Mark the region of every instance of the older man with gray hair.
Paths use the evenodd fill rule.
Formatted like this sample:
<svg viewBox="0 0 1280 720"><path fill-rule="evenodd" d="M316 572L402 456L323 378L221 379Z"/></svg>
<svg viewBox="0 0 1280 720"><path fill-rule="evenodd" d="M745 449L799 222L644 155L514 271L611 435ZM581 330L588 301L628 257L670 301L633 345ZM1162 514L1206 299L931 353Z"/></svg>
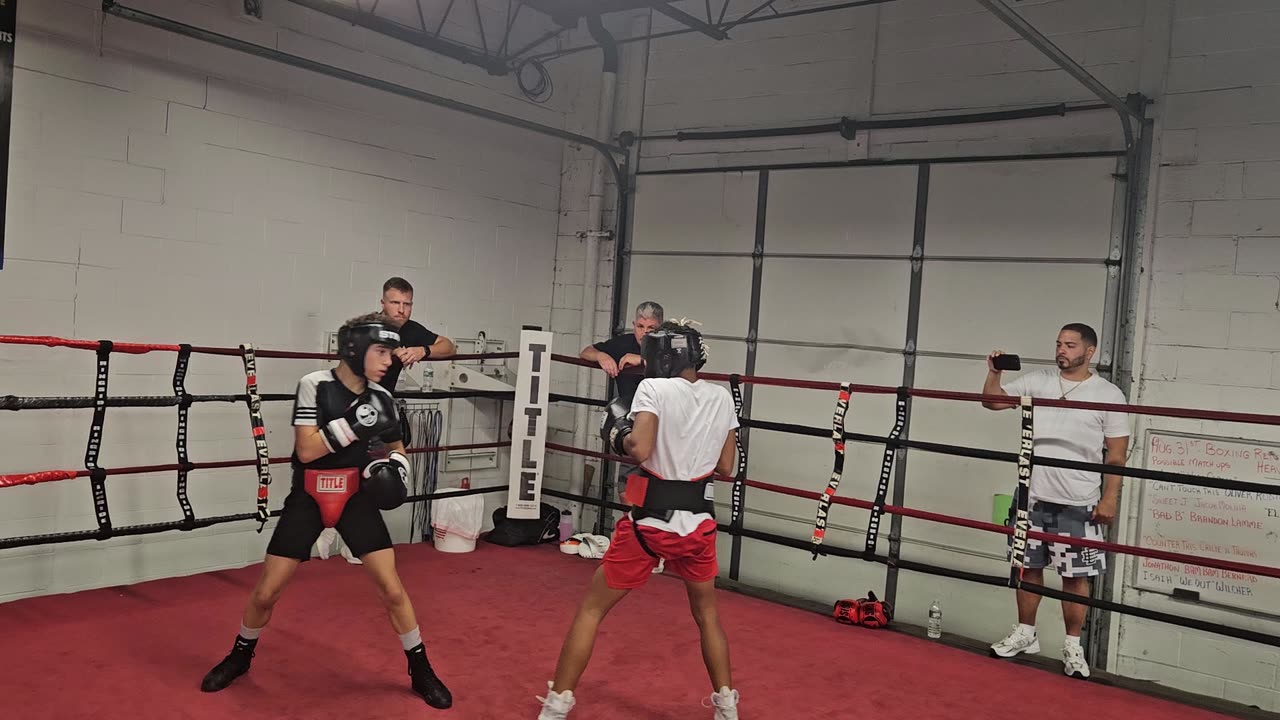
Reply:
<svg viewBox="0 0 1280 720"><path fill-rule="evenodd" d="M664 308L654 301L644 301L637 306L632 325L632 331L586 347L579 353L582 359L598 364L607 375L615 379L619 398L629 405L643 377L639 374L621 372L627 368L642 365L640 342L644 336L659 327L664 321Z"/></svg>

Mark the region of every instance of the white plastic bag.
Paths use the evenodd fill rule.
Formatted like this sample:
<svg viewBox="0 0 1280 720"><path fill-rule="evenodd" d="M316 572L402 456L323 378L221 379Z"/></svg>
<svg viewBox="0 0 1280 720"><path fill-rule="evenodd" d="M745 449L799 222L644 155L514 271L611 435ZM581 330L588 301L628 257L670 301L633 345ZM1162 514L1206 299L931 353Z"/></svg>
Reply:
<svg viewBox="0 0 1280 720"><path fill-rule="evenodd" d="M437 549L446 552L469 552L473 550L483 527L484 517L484 497L478 494L455 498L442 498L433 501L431 512L434 545ZM438 492L456 492L463 488L441 488Z"/></svg>

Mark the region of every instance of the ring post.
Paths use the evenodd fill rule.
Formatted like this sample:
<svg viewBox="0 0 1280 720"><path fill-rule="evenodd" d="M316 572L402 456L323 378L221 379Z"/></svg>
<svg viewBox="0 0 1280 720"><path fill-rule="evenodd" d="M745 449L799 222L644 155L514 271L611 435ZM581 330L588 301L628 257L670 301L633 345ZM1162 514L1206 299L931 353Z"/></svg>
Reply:
<svg viewBox="0 0 1280 720"><path fill-rule="evenodd" d="M521 331L518 374L516 385L512 430L512 461L510 465L507 517L511 519L537 519L540 515L542 484L545 467L545 447L548 422L548 406L551 381L551 352L554 335L550 332L526 328Z"/></svg>

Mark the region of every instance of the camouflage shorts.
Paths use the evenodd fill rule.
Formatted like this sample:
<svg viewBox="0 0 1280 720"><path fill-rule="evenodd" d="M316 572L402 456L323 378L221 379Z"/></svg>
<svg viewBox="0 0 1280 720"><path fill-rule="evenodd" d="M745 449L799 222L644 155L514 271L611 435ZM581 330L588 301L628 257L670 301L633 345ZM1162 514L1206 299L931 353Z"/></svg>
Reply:
<svg viewBox="0 0 1280 720"><path fill-rule="evenodd" d="M1091 547L1083 547L1064 542L1047 542L1034 538L1028 538L1024 566L1029 569L1038 569L1052 566L1062 577L1080 577L1097 576L1106 569L1105 552ZM1038 501L1032 503L1029 509L1029 530L1059 535L1065 538L1079 538L1101 541L1105 539L1102 527L1091 521L1094 506L1074 506ZM1013 526L1016 506L1011 508L1010 525ZM1010 556L1013 537L1010 536Z"/></svg>

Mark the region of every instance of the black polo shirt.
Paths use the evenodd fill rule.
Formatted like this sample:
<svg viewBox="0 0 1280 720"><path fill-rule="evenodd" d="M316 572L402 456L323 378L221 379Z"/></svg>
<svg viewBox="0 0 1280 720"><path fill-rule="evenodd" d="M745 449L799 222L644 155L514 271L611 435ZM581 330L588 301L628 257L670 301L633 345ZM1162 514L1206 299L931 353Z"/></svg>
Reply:
<svg viewBox="0 0 1280 720"><path fill-rule="evenodd" d="M595 344L592 346L618 362L627 354L640 354L641 348L633 332L629 332ZM640 383L644 378L640 368L629 368L614 378L618 393L618 397L630 404Z"/></svg>
<svg viewBox="0 0 1280 720"><path fill-rule="evenodd" d="M409 319L399 329L402 347L419 347L428 348L437 341L438 335L415 321ZM394 395L398 378L404 366L398 357L393 356L391 364L384 376L378 384Z"/></svg>

